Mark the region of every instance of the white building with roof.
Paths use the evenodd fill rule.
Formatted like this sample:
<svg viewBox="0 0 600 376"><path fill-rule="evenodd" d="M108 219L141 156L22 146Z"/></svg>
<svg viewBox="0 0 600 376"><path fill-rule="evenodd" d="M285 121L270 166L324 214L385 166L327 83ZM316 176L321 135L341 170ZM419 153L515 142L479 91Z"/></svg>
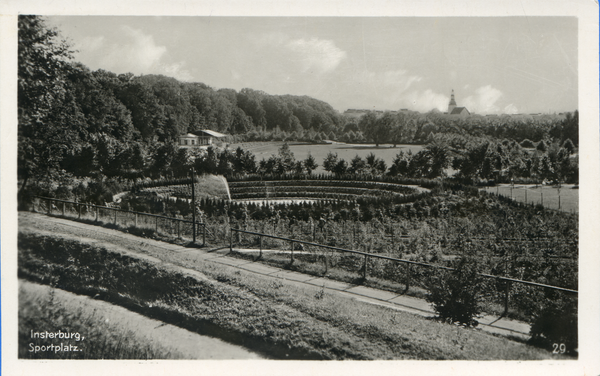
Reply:
<svg viewBox="0 0 600 376"><path fill-rule="evenodd" d="M185 134L179 136L179 146L185 148L198 148L207 147L214 144L215 140L217 139L226 137L226 135L215 131L205 129Z"/></svg>

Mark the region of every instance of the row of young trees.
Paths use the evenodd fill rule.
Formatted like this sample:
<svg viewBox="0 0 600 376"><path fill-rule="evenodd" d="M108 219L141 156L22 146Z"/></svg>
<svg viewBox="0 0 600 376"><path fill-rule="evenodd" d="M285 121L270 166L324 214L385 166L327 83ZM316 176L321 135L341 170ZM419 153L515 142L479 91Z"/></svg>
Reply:
<svg viewBox="0 0 600 376"><path fill-rule="evenodd" d="M418 153L399 151L389 169L384 160L371 153L364 159L357 155L349 162L339 157L337 153L329 152L321 164L325 170L338 176L352 175L359 176L397 176L401 177L433 179L447 176L448 167L452 167L456 172L457 177L471 181L482 180L505 181L516 178L539 182L544 181L574 183L578 183L578 158L572 155L573 149L566 145L553 144L542 149L527 150L514 141L491 142L484 139L471 143L463 149L453 149L441 140L435 140ZM170 171L173 176L183 176L194 166L198 172L221 174L227 176L248 174L275 175L295 174L300 175L310 175L319 165L310 153L304 161L296 160L287 143L283 143L277 153L257 163L253 154L238 147L234 152L227 149L221 150L210 147L207 151L189 151L185 149L173 150L174 157L167 162L164 158L157 160L153 166L156 172ZM158 161L164 165L157 165Z"/></svg>
<svg viewBox="0 0 600 376"><path fill-rule="evenodd" d="M527 150L514 141L493 142L484 139L479 142L470 144L463 149L454 149L442 141L434 141L416 154L400 151L396 156L388 170L385 162L372 153L363 159L357 155L349 163L331 151L323 162L323 169L339 176L347 174L379 176L383 175L433 179L447 176L448 168L451 167L456 171L455 175L472 183L483 180L499 182L505 182L515 178L538 183L545 181L556 183L578 183L578 157L572 154L573 150L566 145L553 144L542 150Z"/></svg>

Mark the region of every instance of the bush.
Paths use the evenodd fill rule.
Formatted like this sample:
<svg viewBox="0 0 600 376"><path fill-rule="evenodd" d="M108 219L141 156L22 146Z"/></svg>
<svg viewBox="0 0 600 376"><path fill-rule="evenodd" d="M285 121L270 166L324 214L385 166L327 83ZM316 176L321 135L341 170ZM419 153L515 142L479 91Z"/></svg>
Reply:
<svg viewBox="0 0 600 376"><path fill-rule="evenodd" d="M531 342L546 348L563 352L560 348L561 343L565 345L565 352L572 355L577 353L578 341L577 306L577 298L574 296L563 296L548 298L547 302L534 314L531 323ZM554 295L560 295L555 292Z"/></svg>
<svg viewBox="0 0 600 376"><path fill-rule="evenodd" d="M524 139L520 144L521 147L526 148L534 148L535 146L535 145L532 141L528 139Z"/></svg>
<svg viewBox="0 0 600 376"><path fill-rule="evenodd" d="M548 148L545 142L543 140L539 142L536 148L538 150L542 152L546 152L547 148Z"/></svg>
<svg viewBox="0 0 600 376"><path fill-rule="evenodd" d="M481 313L481 299L482 291L481 278L478 274L477 267L477 262L474 258L468 257L462 257L453 271L442 270L433 273L428 279L427 285L429 292L426 297L427 301L433 304L434 310L438 313L439 317L449 322L458 323L469 326L476 326L479 324L474 318Z"/></svg>

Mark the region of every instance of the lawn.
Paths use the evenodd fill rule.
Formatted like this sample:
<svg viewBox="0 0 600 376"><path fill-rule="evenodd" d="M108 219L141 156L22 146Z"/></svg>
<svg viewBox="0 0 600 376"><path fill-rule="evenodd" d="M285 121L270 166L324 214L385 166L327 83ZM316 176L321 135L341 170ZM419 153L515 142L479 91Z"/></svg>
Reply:
<svg viewBox="0 0 600 376"><path fill-rule="evenodd" d="M289 143L290 148L297 160L303 160L310 154L315 158L319 166L314 172L319 173L325 172L322 166L324 159L329 152L337 153L339 157L350 163L351 159L358 155L364 159L368 155L372 152L378 157L384 160L388 167L392 164L394 157L401 151L407 152L411 150L413 155L423 149L423 145L402 145L398 144L395 148L392 144L381 144L378 148L373 144L348 144L342 143L320 144L294 143ZM244 143L230 144L230 148L236 149L238 146L255 154L258 161L269 158L272 154L277 154L278 150L283 144L283 142L246 142Z"/></svg>

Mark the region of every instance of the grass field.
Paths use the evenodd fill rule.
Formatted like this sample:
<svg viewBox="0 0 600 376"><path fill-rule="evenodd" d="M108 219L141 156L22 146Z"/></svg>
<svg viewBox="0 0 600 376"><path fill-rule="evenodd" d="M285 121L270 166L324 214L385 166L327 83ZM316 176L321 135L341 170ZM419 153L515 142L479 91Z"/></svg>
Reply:
<svg viewBox="0 0 600 376"><path fill-rule="evenodd" d="M511 186L507 184L502 184L496 187L486 187L485 190L490 193L496 193L506 197L510 197L519 202L524 202L538 204L543 204L545 208L577 213L579 210L579 190L573 185L562 185L560 192L560 209L559 206L559 191L556 187L536 185L515 185L511 190Z"/></svg>
<svg viewBox="0 0 600 376"><path fill-rule="evenodd" d="M290 148L297 160L303 160L310 154L314 157L319 166L313 173L321 173L325 172L322 166L324 159L329 152L337 153L339 157L350 163L351 159L358 155L364 159L368 155L372 152L378 157L384 160L388 167L392 164L394 157L401 151L407 152L411 150L413 154L418 152L424 148L420 145L398 145L394 148L392 144L381 144L378 148L373 144L349 144L341 143L321 144L289 143ZM272 155L277 153L283 142L248 142L244 143L230 144L230 148L236 149L238 146L255 154L258 162L262 159L267 159Z"/></svg>

